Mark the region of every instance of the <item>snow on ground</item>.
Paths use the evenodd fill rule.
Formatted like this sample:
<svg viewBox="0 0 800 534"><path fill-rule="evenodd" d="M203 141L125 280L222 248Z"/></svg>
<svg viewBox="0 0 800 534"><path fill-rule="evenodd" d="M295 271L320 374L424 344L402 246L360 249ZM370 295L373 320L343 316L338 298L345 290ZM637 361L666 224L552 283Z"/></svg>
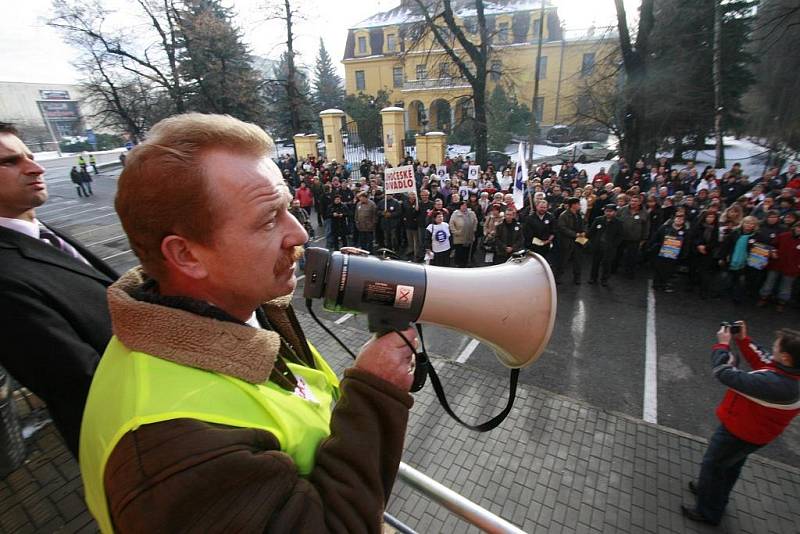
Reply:
<svg viewBox="0 0 800 534"><path fill-rule="evenodd" d="M742 165L743 173L753 178L760 177L764 171L764 166L769 149L744 138L740 139L730 136L723 137L726 168L730 169L733 164L738 162ZM697 165L702 171L706 165L715 165L715 151L711 149L698 151L696 157L694 151L688 151L684 153L684 159L695 158ZM706 140L706 145L713 145L715 141L712 137ZM664 154L669 157L671 154Z"/></svg>
<svg viewBox="0 0 800 534"><path fill-rule="evenodd" d="M46 151L33 153L36 161L44 161L58 159L64 157L76 156L82 152L62 152L60 157L57 151ZM116 149L101 151L91 151L94 155L117 153L120 152L125 152L127 148L121 147Z"/></svg>

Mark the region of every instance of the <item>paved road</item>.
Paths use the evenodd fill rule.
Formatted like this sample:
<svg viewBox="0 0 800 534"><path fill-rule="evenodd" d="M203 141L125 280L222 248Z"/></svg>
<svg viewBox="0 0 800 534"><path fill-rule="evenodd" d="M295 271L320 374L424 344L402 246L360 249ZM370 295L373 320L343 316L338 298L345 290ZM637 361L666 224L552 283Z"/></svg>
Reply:
<svg viewBox="0 0 800 534"><path fill-rule="evenodd" d="M47 169L49 179L53 181L69 179L69 172L72 166L77 165L77 155L72 156L67 156L60 158L48 160L41 162L43 166ZM119 157L119 152L98 154L97 153L96 158L98 164L110 162L117 162ZM91 167L88 168L91 172Z"/></svg>
<svg viewBox="0 0 800 534"><path fill-rule="evenodd" d="M714 410L725 389L711 377L709 362L710 348L720 320L746 319L753 335L767 344L776 328L800 325L800 314L796 308L779 315L771 310L735 306L727 300L702 301L692 294L680 292L669 294L659 293L650 298L649 280L642 278L623 285L619 280L609 288L584 285L578 287L565 284L559 287L557 320L551 343L540 359L521 373L521 381L606 409L642 419L645 405L654 412L647 420L698 436L709 437L717 423ZM71 184L48 175L51 200L37 212L42 220L70 232L120 272L138 264L112 208L116 184L115 173L100 174L93 184L96 196L79 200ZM452 359L463 358L471 340L463 334L429 326L425 331L428 351ZM794 422L779 439L762 450L762 455L800 467L800 423ZM507 376L508 371L500 365L490 348L478 345L466 360L470 366L498 376ZM316 304L315 308L321 317L366 330L366 318L329 313ZM306 308L302 296L303 280L299 281L295 299L297 308ZM656 365L650 368L653 380L645 381L648 351ZM647 344L648 312L656 329L650 332L651 344ZM466 304L475 313L480 313L479 301ZM645 403L645 389L650 399Z"/></svg>

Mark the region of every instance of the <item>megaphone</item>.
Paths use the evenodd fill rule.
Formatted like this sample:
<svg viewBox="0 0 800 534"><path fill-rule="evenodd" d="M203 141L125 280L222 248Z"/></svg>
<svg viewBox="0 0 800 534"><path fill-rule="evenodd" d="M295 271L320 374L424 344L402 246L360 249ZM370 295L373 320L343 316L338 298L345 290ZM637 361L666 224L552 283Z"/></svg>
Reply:
<svg viewBox="0 0 800 534"><path fill-rule="evenodd" d="M547 262L538 254L528 253L513 257L508 262L496 266L466 269L431 266L378 258L367 254L331 252L326 249L311 247L305 251L305 282L304 295L305 299L322 298L325 309L336 312L367 313L370 330L374 332L401 330L416 322L435 325L459 331L477 339L493 349L499 361L508 368L523 368L535 362L548 344L554 325L557 301L554 278Z"/></svg>

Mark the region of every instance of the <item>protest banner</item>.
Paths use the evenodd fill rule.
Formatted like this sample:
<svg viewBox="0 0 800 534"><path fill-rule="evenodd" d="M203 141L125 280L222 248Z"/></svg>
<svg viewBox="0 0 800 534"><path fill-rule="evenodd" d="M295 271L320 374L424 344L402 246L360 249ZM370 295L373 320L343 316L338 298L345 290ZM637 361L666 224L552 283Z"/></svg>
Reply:
<svg viewBox="0 0 800 534"><path fill-rule="evenodd" d="M480 175L480 166L478 165L470 165L468 171L468 180L478 180Z"/></svg>
<svg viewBox="0 0 800 534"><path fill-rule="evenodd" d="M386 195L390 195L395 193L416 192L416 184L413 166L409 165L386 169L384 174L385 188Z"/></svg>

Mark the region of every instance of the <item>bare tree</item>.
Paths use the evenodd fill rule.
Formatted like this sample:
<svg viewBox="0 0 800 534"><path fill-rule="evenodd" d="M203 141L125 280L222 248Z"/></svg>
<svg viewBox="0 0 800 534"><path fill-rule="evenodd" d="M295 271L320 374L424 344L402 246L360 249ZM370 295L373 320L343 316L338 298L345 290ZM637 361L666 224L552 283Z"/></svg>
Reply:
<svg viewBox="0 0 800 534"><path fill-rule="evenodd" d="M640 18L635 42L632 42L623 0L615 0L620 46L622 57L622 65L626 76L624 86L624 110L622 124L621 151L628 161L636 161L641 155L647 102L643 86L647 73L647 60L649 52L650 36L655 24L654 11L654 0L642 0L640 8Z"/></svg>
<svg viewBox="0 0 800 534"><path fill-rule="evenodd" d="M90 115L97 127L108 126L128 132L134 142L141 140L148 123L148 117L153 109L147 103L147 93L150 87L141 85L140 81L131 78L126 81L112 78L110 73L111 65L102 52L87 46L87 57L80 65L83 71L91 73L88 81L82 85L86 94L84 100L87 104L86 108L92 110Z"/></svg>
<svg viewBox="0 0 800 534"><path fill-rule="evenodd" d="M90 45L117 59L119 68L164 90L168 94L176 113L186 111L185 98L178 62L178 41L174 8L170 0L135 0L148 22L151 34L137 33L135 38L118 28L108 30L104 28L111 13L96 0L53 0L55 17L48 22L50 26L60 29L66 40L80 48ZM136 46L135 41L150 41L144 47Z"/></svg>
<svg viewBox="0 0 800 534"><path fill-rule="evenodd" d="M753 29L753 53L762 60L753 67L757 82L746 99L750 119L747 132L766 139L774 154L786 153L785 148L800 150L800 100L796 96L800 90L800 77L796 74L800 68L800 55L786 52L800 47L800 33L796 31L800 24L800 4L795 0L763 0L759 6Z"/></svg>
<svg viewBox="0 0 800 534"><path fill-rule="evenodd" d="M282 20L286 30L286 49L284 56L286 63L286 67L284 71L286 78L279 80L270 80L269 84L278 85L286 91L286 100L290 116L291 130L294 134L301 133L304 125L303 117L303 107L306 101L299 87L300 83L298 69L296 62L295 41L295 22L301 16L297 4L293 5L292 0L272 0L266 5L267 20Z"/></svg>
<svg viewBox="0 0 800 534"><path fill-rule="evenodd" d="M534 90L531 105L531 119L529 135L528 151L527 160L533 160L533 149L536 138L539 133L539 120L536 115L536 105L539 94L540 79L541 57L545 19L545 0L541 0L539 19L539 29L537 39L537 47L534 82Z"/></svg>
<svg viewBox="0 0 800 534"><path fill-rule="evenodd" d="M713 45L713 75L714 97L714 126L716 139L715 150L715 168L725 168L725 162L722 129L723 111L724 111L722 99L722 61L721 57L722 41L722 17L720 3L721 0L714 0L714 22Z"/></svg>
<svg viewBox="0 0 800 534"><path fill-rule="evenodd" d="M481 165L485 165L487 160L487 82L490 70L491 37L482 0L474 0L477 39L474 43L465 33L458 23L450 0L414 0L416 10L423 20L413 40L412 48L421 46L427 38L433 38L457 67L460 74L471 86L474 111L473 129L476 155L476 159Z"/></svg>

